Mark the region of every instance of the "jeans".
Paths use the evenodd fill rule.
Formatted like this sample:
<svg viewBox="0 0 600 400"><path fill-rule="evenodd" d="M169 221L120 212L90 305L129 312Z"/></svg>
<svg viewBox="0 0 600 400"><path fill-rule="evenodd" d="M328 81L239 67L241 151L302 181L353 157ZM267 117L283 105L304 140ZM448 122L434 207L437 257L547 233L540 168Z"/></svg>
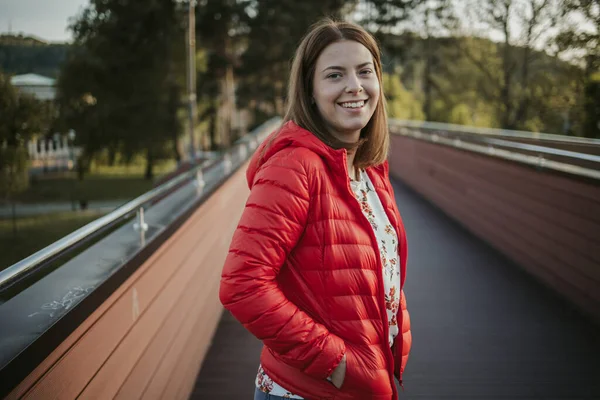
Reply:
<svg viewBox="0 0 600 400"><path fill-rule="evenodd" d="M257 388L256 387L254 396L254 400L285 400L284 397L267 394Z"/></svg>

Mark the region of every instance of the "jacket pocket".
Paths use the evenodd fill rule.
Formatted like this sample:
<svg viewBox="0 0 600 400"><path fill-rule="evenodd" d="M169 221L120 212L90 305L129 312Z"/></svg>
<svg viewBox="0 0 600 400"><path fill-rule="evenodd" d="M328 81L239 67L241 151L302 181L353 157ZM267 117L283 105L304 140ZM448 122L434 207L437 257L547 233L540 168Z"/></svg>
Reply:
<svg viewBox="0 0 600 400"><path fill-rule="evenodd" d="M377 363L373 356L370 352L364 352L359 348L350 347L346 342L346 374L340 390L344 392L355 393L360 393L372 395L387 395L393 392L389 373L386 369L382 368L385 364Z"/></svg>

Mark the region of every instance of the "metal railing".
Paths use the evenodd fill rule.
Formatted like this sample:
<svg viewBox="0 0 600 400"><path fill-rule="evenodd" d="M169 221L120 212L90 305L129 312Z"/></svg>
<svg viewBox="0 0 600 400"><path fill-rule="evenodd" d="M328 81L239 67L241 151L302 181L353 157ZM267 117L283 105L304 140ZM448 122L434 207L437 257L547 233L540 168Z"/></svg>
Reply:
<svg viewBox="0 0 600 400"><path fill-rule="evenodd" d="M142 237L148 229L144 216L146 211L150 208L155 201L163 199L186 182L193 181L200 194L206 183L204 179L204 171L218 163L222 163L224 176L230 174L234 165L244 161L248 156L279 122L277 117L261 125L251 133L237 141L230 150L222 154L221 158L202 162L191 169L179 175L150 191L121 206L113 211L91 222L68 235L7 268L0 272L0 292L21 278L34 272L37 267L66 254L70 250L85 240L118 224L130 218L133 214L137 212L137 220L133 227Z"/></svg>
<svg viewBox="0 0 600 400"><path fill-rule="evenodd" d="M390 120L390 133L460 149L529 165L537 168L557 171L594 180L600 180L600 155L567 150L550 146L550 143L572 144L600 149L600 140L594 139L569 137L557 135L462 126L448 124L414 121ZM523 143L516 139L538 139L546 145Z"/></svg>
<svg viewBox="0 0 600 400"><path fill-rule="evenodd" d="M515 161L542 168L546 168L595 179L600 180L600 156L581 153L543 146L513 142L510 138L539 138L557 141L600 146L600 140L580 138L562 137L555 135L470 127L449 124L415 121L389 120L392 133L488 155ZM166 196L185 182L193 181L200 192L205 185L204 171L218 163L223 163L223 174L230 174L233 165L245 160L258 145L280 122L280 118L275 118L255 129L254 134L250 134L238 140L230 150L222 154L221 158L204 162L79 229L0 272L0 291L7 287L24 276L34 272L37 267L66 253L83 241L129 218L137 212L137 220L134 226L137 232L143 236L148 227L144 218L145 213L156 200ZM587 168L567 163L547 159L543 155L552 155L598 163L598 168ZM461 138L443 136L440 132L462 134ZM536 153L536 155L523 154L516 151L527 151Z"/></svg>
<svg viewBox="0 0 600 400"><path fill-rule="evenodd" d="M433 131L435 130L456 133L464 133L469 135L488 136L498 136L506 138L521 139L529 139L543 141L566 143L590 145L600 147L600 139L595 139L578 137L526 131L510 130L469 126L436 122L390 119L390 126L396 126L410 128L419 128L424 130Z"/></svg>

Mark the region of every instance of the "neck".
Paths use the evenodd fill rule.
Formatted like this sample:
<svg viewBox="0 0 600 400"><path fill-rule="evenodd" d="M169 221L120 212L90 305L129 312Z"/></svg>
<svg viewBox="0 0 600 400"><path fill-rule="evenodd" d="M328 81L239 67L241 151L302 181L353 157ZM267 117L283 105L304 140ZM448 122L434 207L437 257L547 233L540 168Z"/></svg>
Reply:
<svg viewBox="0 0 600 400"><path fill-rule="evenodd" d="M354 180L358 179L357 178L356 169L354 166L354 160L356 152L356 150L348 150L346 160L347 164L347 168L349 176Z"/></svg>

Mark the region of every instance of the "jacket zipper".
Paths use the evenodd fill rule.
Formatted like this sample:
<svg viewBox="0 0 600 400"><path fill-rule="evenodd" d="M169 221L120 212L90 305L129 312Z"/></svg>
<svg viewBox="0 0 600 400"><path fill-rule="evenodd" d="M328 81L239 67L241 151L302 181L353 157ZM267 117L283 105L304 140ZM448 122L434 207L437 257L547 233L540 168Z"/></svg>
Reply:
<svg viewBox="0 0 600 400"><path fill-rule="evenodd" d="M343 167L346 188L348 193L352 199L352 203L358 211L364 226L368 227L367 231L369 235L376 252L376 257L379 273L377 274L379 291L378 300L380 311L380 318L383 323L384 333L385 353L388 369L387 367L390 382L392 387L393 394L397 397L396 387L394 381L394 371L390 372L390 366L394 366L394 358L389 345L389 323L386 311L384 295L385 290L383 280L383 267L376 237L373 228L368 220L365 216L350 186L349 179L350 179L346 168L347 162L346 151L343 154Z"/></svg>

